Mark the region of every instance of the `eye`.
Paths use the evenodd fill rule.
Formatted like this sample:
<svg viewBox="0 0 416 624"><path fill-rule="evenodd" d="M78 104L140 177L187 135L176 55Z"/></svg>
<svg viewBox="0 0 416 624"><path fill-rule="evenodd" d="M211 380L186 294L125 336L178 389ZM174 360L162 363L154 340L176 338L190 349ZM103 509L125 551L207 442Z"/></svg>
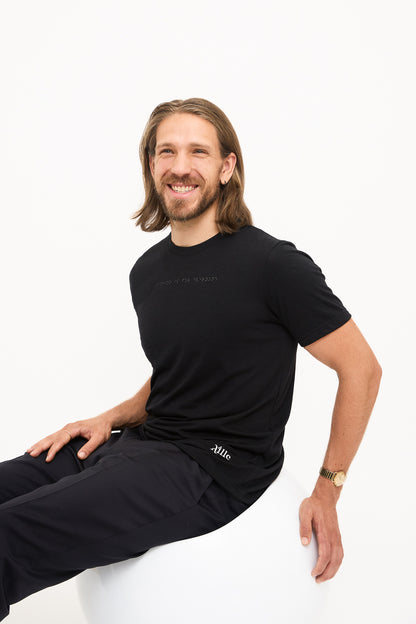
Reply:
<svg viewBox="0 0 416 624"><path fill-rule="evenodd" d="M169 148L165 148L161 150L160 153L166 153L171 152L173 151Z"/></svg>
<svg viewBox="0 0 416 624"><path fill-rule="evenodd" d="M194 150L195 153L200 154L205 154L207 153L206 150L198 148Z"/></svg>

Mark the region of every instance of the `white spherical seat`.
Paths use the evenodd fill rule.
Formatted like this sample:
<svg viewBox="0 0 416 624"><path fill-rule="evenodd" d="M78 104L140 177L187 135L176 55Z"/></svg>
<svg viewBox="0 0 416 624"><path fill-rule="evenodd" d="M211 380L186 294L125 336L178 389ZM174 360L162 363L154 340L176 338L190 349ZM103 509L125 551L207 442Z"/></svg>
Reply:
<svg viewBox="0 0 416 624"><path fill-rule="evenodd" d="M212 624L216 622L247 624L257 621L263 624L311 624L320 622L327 593L327 583L317 584L310 574L317 560L317 545L315 535L309 546L302 546L299 535L299 505L306 495L296 481L283 469L280 474L255 503L229 523L207 534L151 548L138 558L85 571L77 579L78 592L88 624L180 624Z"/></svg>

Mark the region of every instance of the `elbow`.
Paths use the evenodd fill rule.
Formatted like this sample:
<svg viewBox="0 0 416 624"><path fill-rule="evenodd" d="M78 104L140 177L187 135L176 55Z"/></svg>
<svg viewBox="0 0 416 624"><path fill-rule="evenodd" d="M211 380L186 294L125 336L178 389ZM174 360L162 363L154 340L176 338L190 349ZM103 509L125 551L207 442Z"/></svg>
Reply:
<svg viewBox="0 0 416 624"><path fill-rule="evenodd" d="M371 376L378 384L379 385L381 381L383 371L381 366L375 356L374 357L371 368Z"/></svg>
<svg viewBox="0 0 416 624"><path fill-rule="evenodd" d="M352 381L355 383L363 383L368 386L378 389L381 381L382 373L382 367L372 352L370 354L366 354L362 357L356 358L354 362L349 362L347 366L337 370L337 373L340 381Z"/></svg>
<svg viewBox="0 0 416 624"><path fill-rule="evenodd" d="M371 390L371 393L377 396L379 389L381 381L382 375L382 368L378 360L374 356L372 360L369 364L367 368L367 374L368 386Z"/></svg>

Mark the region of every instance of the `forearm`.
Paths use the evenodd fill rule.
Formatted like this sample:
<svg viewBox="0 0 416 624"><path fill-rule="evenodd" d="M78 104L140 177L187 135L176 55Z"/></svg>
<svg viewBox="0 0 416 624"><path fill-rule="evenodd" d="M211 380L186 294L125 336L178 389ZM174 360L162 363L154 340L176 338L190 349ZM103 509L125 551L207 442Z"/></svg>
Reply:
<svg viewBox="0 0 416 624"><path fill-rule="evenodd" d="M337 372L339 384L333 411L329 441L323 463L324 467L332 471L343 470L346 474L359 447L369 420L377 395L381 378L381 368L374 354L353 320L351 319L341 327L306 347L313 356ZM299 508L300 534L303 545L309 545L314 530L318 543L318 559L312 573L317 582L327 581L335 575L343 559L343 550L337 515L336 506L342 487L337 487L327 478L319 476L311 496L303 500Z"/></svg>
<svg viewBox="0 0 416 624"><path fill-rule="evenodd" d="M140 390L132 397L104 413L102 416L110 422L112 430L126 427L133 427L144 423L148 415L145 408L150 392L150 377Z"/></svg>
<svg viewBox="0 0 416 624"><path fill-rule="evenodd" d="M339 384L333 412L329 442L322 465L332 471L343 470L346 474L359 447L369 420L378 392L381 376L381 370L378 366L366 375L360 374L360 371L339 377ZM320 495L328 496L336 502L343 487L335 487L333 483L324 477L319 476L314 491Z"/></svg>

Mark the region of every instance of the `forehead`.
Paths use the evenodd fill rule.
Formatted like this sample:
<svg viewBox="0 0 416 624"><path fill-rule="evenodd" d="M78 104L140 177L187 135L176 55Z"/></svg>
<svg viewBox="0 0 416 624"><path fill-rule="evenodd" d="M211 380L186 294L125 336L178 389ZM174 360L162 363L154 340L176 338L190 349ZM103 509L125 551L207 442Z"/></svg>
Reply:
<svg viewBox="0 0 416 624"><path fill-rule="evenodd" d="M185 113L173 113L166 118L158 125L156 136L156 145L164 143L180 144L195 143L203 143L208 144L219 150L219 144L216 130L213 124L201 117L197 115Z"/></svg>

